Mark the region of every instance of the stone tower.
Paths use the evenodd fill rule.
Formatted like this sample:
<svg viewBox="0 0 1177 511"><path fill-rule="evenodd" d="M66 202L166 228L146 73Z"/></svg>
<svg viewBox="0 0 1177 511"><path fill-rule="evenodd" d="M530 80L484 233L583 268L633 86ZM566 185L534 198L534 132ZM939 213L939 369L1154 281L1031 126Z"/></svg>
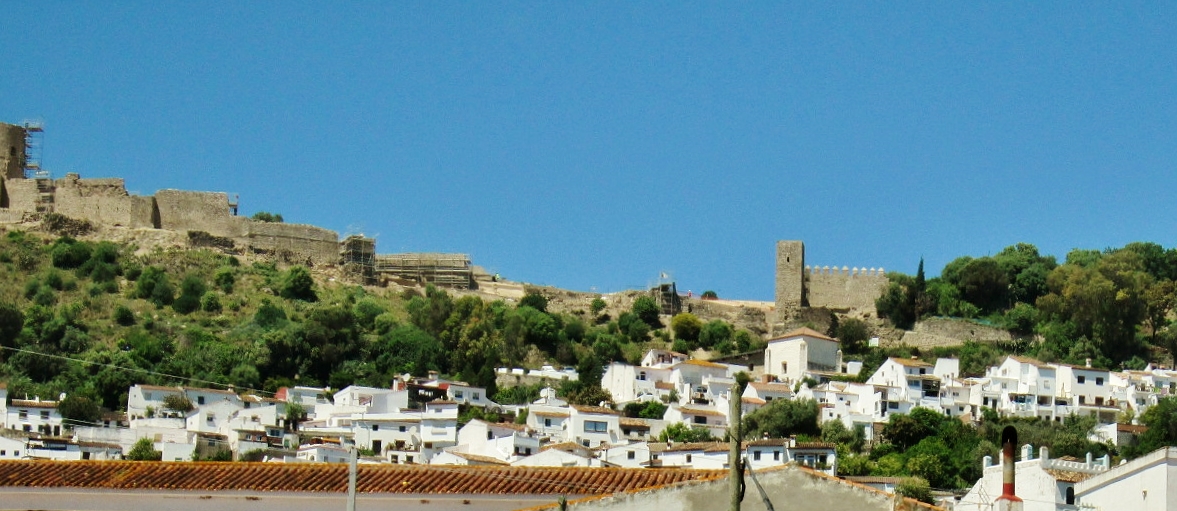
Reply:
<svg viewBox="0 0 1177 511"><path fill-rule="evenodd" d="M0 175L6 179L19 179L24 177L25 139L26 133L24 128L20 126L0 123Z"/></svg>
<svg viewBox="0 0 1177 511"><path fill-rule="evenodd" d="M801 308L804 294L804 245L802 241L777 241L775 297L777 320L782 321Z"/></svg>

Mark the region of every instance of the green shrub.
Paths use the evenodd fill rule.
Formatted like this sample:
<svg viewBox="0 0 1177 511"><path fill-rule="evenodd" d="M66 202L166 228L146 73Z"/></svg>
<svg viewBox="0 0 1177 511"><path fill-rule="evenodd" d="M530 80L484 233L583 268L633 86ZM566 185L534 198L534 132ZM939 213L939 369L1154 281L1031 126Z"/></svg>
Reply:
<svg viewBox="0 0 1177 511"><path fill-rule="evenodd" d="M214 313L218 313L222 312L222 305L218 295L214 292L210 291L204 294L200 301L201 303L201 309L207 312Z"/></svg>
<svg viewBox="0 0 1177 511"><path fill-rule="evenodd" d="M124 326L132 326L135 322L134 313L127 307L123 305L119 305L114 309L113 317L117 324Z"/></svg>

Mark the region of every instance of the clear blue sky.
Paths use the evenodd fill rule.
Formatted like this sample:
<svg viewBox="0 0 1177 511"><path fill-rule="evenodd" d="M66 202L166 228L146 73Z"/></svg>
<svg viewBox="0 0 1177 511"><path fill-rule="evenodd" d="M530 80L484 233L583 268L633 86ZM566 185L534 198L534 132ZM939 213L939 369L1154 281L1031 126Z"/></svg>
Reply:
<svg viewBox="0 0 1177 511"><path fill-rule="evenodd" d="M1177 4L1159 2L873 3L491 2L8 2L0 19L0 122L40 117L47 124L45 164L55 175L124 176L130 190L148 194L163 187L240 193L243 213L278 211L289 221L378 236L378 250L468 252L476 263L508 278L586 291L638 288L671 271L682 290L715 290L725 298L772 299L775 240L801 239L810 264L885 268L913 273L922 255L932 276L956 256L991 254L1023 240L1061 258L1072 248L1103 248L1140 240L1173 246L1177 171Z"/></svg>

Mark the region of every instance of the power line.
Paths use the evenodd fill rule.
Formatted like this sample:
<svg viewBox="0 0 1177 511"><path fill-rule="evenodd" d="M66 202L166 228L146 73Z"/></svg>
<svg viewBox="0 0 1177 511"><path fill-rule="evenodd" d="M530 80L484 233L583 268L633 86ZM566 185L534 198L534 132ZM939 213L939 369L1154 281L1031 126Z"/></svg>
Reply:
<svg viewBox="0 0 1177 511"><path fill-rule="evenodd" d="M228 388L236 388L235 385L196 378L179 376L140 368L120 366L113 364L98 362L58 355L45 353L13 347L1 346L0 347L6 350L52 358L96 366L104 367L126 371L160 376L173 379L218 386ZM260 394L275 395L275 393L247 387L240 387L244 390Z"/></svg>

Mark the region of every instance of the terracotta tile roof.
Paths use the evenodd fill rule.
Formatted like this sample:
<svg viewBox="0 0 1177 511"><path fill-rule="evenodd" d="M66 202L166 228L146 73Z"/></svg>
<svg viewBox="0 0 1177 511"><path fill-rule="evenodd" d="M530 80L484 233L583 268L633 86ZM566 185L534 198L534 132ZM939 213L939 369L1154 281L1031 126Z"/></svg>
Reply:
<svg viewBox="0 0 1177 511"><path fill-rule="evenodd" d="M183 391L189 392L212 393L218 394L231 395L235 396L238 395L234 392L229 390L214 389L210 388L205 388L185 387Z"/></svg>
<svg viewBox="0 0 1177 511"><path fill-rule="evenodd" d="M760 398L750 397L742 397L741 400L744 403L762 405L766 404L768 402L765 400Z"/></svg>
<svg viewBox="0 0 1177 511"><path fill-rule="evenodd" d="M775 439L771 438L744 442L744 447L755 446L784 446L787 441L786 439L778 438Z"/></svg>
<svg viewBox="0 0 1177 511"><path fill-rule="evenodd" d="M1123 432L1130 433L1139 435L1149 430L1147 426L1140 425L1122 424L1117 424L1117 432Z"/></svg>
<svg viewBox="0 0 1177 511"><path fill-rule="evenodd" d="M848 481L863 484L897 484L903 480L903 477L873 476L839 476Z"/></svg>
<svg viewBox="0 0 1177 511"><path fill-rule="evenodd" d="M932 364L922 361L923 360L905 358L891 357L890 359L903 366L908 367L925 367L929 368L934 367Z"/></svg>
<svg viewBox="0 0 1177 511"><path fill-rule="evenodd" d="M704 452L726 452L729 448L729 444L722 442L692 442L688 443L675 443L666 447L663 452L703 451Z"/></svg>
<svg viewBox="0 0 1177 511"><path fill-rule="evenodd" d="M654 385L656 389L665 390L674 390L675 388L674 384L670 382L656 381Z"/></svg>
<svg viewBox="0 0 1177 511"><path fill-rule="evenodd" d="M749 385L753 388L759 391L766 391L779 392L792 393L792 388L788 384L782 383L751 382Z"/></svg>
<svg viewBox="0 0 1177 511"><path fill-rule="evenodd" d="M483 463L495 465L509 465L508 462L493 457L460 452L451 452L454 456L478 463Z"/></svg>
<svg viewBox="0 0 1177 511"><path fill-rule="evenodd" d="M681 413L685 415L714 416L721 416L725 417L725 414L716 410L702 409L683 406L680 409Z"/></svg>
<svg viewBox="0 0 1177 511"><path fill-rule="evenodd" d="M572 408L581 413L594 414L616 415L620 415L618 412L610 408L595 406L571 405Z"/></svg>
<svg viewBox="0 0 1177 511"><path fill-rule="evenodd" d="M454 405L458 404L456 401L440 399L436 399L427 403L427 405Z"/></svg>
<svg viewBox="0 0 1177 511"><path fill-rule="evenodd" d="M791 448L800 449L832 449L836 448L836 444L827 442L798 442Z"/></svg>
<svg viewBox="0 0 1177 511"><path fill-rule="evenodd" d="M13 399L11 402L11 407L30 408L45 408L52 409L57 407L57 401L41 401L25 400Z"/></svg>
<svg viewBox="0 0 1177 511"><path fill-rule="evenodd" d="M158 391L162 391L181 392L181 388L177 387L162 386L142 384L137 385L141 390Z"/></svg>
<svg viewBox="0 0 1177 511"><path fill-rule="evenodd" d="M571 414L568 412L557 412L539 411L535 411L530 414L540 417L563 418L568 418Z"/></svg>
<svg viewBox="0 0 1177 511"><path fill-rule="evenodd" d="M1040 368L1049 369L1054 369L1054 368L1045 363L1032 358L1019 356L1015 355L1011 355L1008 357L1020 363L1033 365Z"/></svg>
<svg viewBox="0 0 1177 511"><path fill-rule="evenodd" d="M777 341L787 340L803 336L830 341L838 342L838 340L828 336L809 328L803 327L786 333L768 341L771 343Z"/></svg>
<svg viewBox="0 0 1177 511"><path fill-rule="evenodd" d="M1046 469L1045 471L1057 480L1065 482L1076 483L1083 481L1097 474L1051 469Z"/></svg>
<svg viewBox="0 0 1177 511"><path fill-rule="evenodd" d="M530 428L523 424L505 423L488 423L488 426L494 428L500 428L507 429L519 432L523 432Z"/></svg>
<svg viewBox="0 0 1177 511"><path fill-rule="evenodd" d="M722 369L726 370L728 366L721 364L717 363L698 359L691 359L679 363L674 366L686 365L718 369Z"/></svg>
<svg viewBox="0 0 1177 511"><path fill-rule="evenodd" d="M121 489L128 490L192 490L203 491L232 490L248 491L347 492L348 467L344 464L310 463L261 463L86 461L0 461L0 486L13 487ZM447 467L412 465L361 465L358 469L358 491L362 493L436 494L571 494L590 495L614 493L690 481L720 479L727 474L722 470L663 470L571 467L563 468L525 467Z"/></svg>
<svg viewBox="0 0 1177 511"><path fill-rule="evenodd" d="M650 429L651 426L647 420L639 418L622 417L618 420L621 427L636 428L641 428Z"/></svg>

